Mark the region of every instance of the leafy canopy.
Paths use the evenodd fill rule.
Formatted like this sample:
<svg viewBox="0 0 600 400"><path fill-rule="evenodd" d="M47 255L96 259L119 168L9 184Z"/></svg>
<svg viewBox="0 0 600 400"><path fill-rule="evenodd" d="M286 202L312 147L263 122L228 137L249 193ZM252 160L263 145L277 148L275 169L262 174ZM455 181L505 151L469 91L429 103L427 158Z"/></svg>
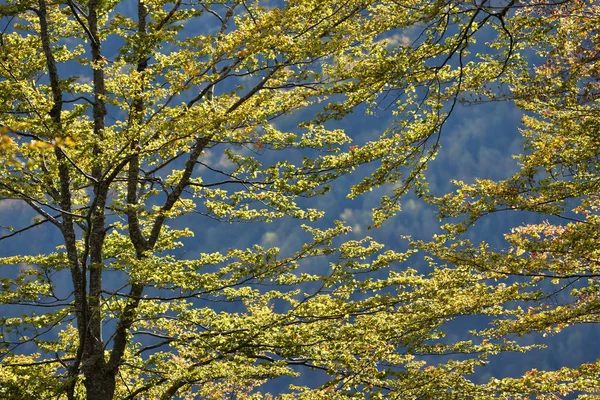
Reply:
<svg viewBox="0 0 600 400"><path fill-rule="evenodd" d="M279 398L525 398L533 394L547 399L564 392L593 393L598 387L596 363L479 383L471 376L497 352L531 350L513 340L515 333L557 332L571 324L597 322L597 192L598 6L593 2L333 1L244 2L13 0L0 4L2 31L0 38L0 200L5 204L24 203L37 215L29 226L3 226L2 241L15 240L46 224L61 240L55 251L3 257L0 300L7 314L1 321L0 396L13 399L63 398L70 399L271 398L269 384L278 377L291 384ZM525 150L519 157L520 171L503 181L457 182L457 192L439 196L429 192L425 171L439 150L443 127L457 104L509 100L524 111ZM346 192L351 200L379 186L393 186L372 214L375 229L400 210L400 198L411 190L439 208L440 216L454 218L432 242L411 241L414 248L404 253L387 250L370 238L348 240L349 227L340 222L328 224L315 198L328 192L334 180L373 164ZM257 245L184 253L181 246L205 242L211 223L267 223L279 219L299 221L306 243L292 250ZM510 251L499 252L461 237L475 221L507 208L570 218L564 226L548 223L518 227L506 236ZM338 129L336 123L358 110L367 110L365 116L387 108L395 120L376 137L351 145L355 132ZM448 323L468 315L483 316L495 324L451 340L445 337ZM569 303L549 307L543 298L571 289ZM430 254L411 268L407 258L418 251ZM564 214L574 201L581 220Z"/></svg>

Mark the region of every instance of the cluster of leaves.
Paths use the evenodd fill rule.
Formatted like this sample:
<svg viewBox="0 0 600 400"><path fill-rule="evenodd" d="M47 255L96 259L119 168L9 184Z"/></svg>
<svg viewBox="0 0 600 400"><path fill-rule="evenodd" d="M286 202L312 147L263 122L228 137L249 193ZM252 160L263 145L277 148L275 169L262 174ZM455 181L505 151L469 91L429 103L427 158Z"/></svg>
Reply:
<svg viewBox="0 0 600 400"><path fill-rule="evenodd" d="M453 265L494 273L497 279L516 277L530 285L531 302L526 306L515 308L510 318L500 319L484 334L499 337L511 334L525 335L535 332L543 333L544 337L574 326L599 322L600 264L598 241L600 237L598 183L600 152L598 111L600 95L599 88L599 29L600 7L594 2L575 1L558 4L539 3L519 10L507 24L515 42L522 42L513 49L542 62L533 68L530 62L506 72L501 81L511 89L508 93L487 93L490 100L512 100L524 113L521 132L525 139L524 152L516 157L520 170L500 181L481 179L472 184L456 181L456 192L437 197L429 195L428 200L437 206L442 218L453 218L453 222L444 226L447 232L432 243L419 242L414 245ZM507 384L522 391L536 393L542 386L549 395L576 391L581 398L590 398L598 394L598 361L577 368L546 372L532 371L522 378L505 380L500 386ZM475 244L458 238L477 222L492 214L510 211L534 212L545 217L542 223L519 225L504 235L508 247L499 251L484 243ZM560 382L564 387L552 387Z"/></svg>
<svg viewBox="0 0 600 400"><path fill-rule="evenodd" d="M598 227L597 166L600 142L597 135L599 10L594 1L519 2L290 0L286 2L203 1L11 0L0 5L3 28L0 38L0 201L22 201L38 215L30 226L10 228L1 241L48 223L62 237L62 245L50 254L3 257L0 302L7 310L23 309L26 313L0 319L0 396L13 399L62 398L71 399L270 398L264 384L281 377L293 382L280 398L396 397L445 399L550 397L565 392L595 393L599 366L592 364L475 384L471 375L495 353L533 349L511 340L513 333L556 332L572 324L598 322ZM503 181L458 182L458 192L436 197L428 192L425 170L438 151L442 128L458 101L511 100L526 113L522 128L527 141L519 172ZM388 251L371 239L343 240L350 228L340 223L328 228L318 224L324 210L306 207L308 198L325 194L333 180L373 162L377 166L348 192L349 199L390 183L396 188L373 213L375 228L400 210L399 199L411 189L438 207L442 217L466 218L445 226L448 232L405 253ZM203 225L174 230L166 222L196 215L225 223L268 222L281 218L301 220L307 243L287 254L275 247L234 248L182 258L177 251L189 237L207 235ZM459 238L476 221L502 209L533 211L570 219L565 226L548 223L517 228L506 237L511 251L497 252ZM352 133L328 128L364 104L368 114L387 107L397 118L379 137L350 147ZM495 323L460 340L446 339L446 324L460 317L479 315ZM429 270L409 268L407 259L417 250L429 253ZM543 299L570 288L573 301L549 308ZM479 54L471 50L479 36L489 40ZM563 214L573 200L582 219ZM283 129L293 117L303 122ZM532 68L532 54L544 63ZM492 89L500 84L508 94Z"/></svg>

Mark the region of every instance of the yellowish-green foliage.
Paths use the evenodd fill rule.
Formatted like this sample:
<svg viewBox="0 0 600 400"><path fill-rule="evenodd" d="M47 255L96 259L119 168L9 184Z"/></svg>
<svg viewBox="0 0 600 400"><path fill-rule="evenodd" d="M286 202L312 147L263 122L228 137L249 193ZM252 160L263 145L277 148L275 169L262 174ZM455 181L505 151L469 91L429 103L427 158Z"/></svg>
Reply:
<svg viewBox="0 0 600 400"><path fill-rule="evenodd" d="M598 6L593 2L494 2L365 0L213 1L7 0L0 5L0 201L23 201L38 215L30 227L13 227L0 239L5 243L44 223L63 240L54 253L3 257L0 302L22 313L0 319L0 397L11 399L126 399L391 398L424 399L550 398L564 392L593 393L598 387L598 366L591 364L476 384L472 375L496 353L531 349L512 340L515 333L557 332L571 324L597 322L598 292L598 115ZM438 151L443 126L458 101L509 100L526 112L522 131L527 140L519 172L503 182L458 183L458 191L438 198L429 193L424 171ZM375 228L398 212L400 197L411 190L438 206L442 217L464 217L464 221L446 225L448 233L403 254L385 249L369 237L350 241L348 225L320 223L325 211L311 208L310 198L325 194L334 180L367 164L375 164L372 173L347 190L349 199L390 183L396 189L372 212ZM180 257L180 248L193 237L202 245L208 219L228 223L270 222L283 217L299 221L307 242L286 252L274 247L231 248ZM545 224L519 227L506 236L511 251L499 252L460 239L474 221L505 208L561 215L568 206L580 215L564 225ZM363 104L370 114L385 103L396 116L392 125L363 145L352 144L353 132L329 128ZM446 339L446 324L462 316L480 316L496 321L490 329L466 333L462 339ZM572 290L573 302L549 308L541 300L558 290ZM431 254L426 266L409 266L408 257L418 250ZM282 395L268 393L270 380L292 383ZM167 226L172 221L199 221L179 230ZM534 53L544 64L533 67L530 58ZM471 49L481 39L479 54Z"/></svg>
<svg viewBox="0 0 600 400"><path fill-rule="evenodd" d="M523 335L540 331L546 337L581 324L599 323L598 308L600 297L600 250L598 243L600 224L598 185L600 161L599 78L600 8L596 2L573 1L558 5L540 4L519 10L506 26L516 44L512 50L524 60L528 57L537 59L536 65L521 62L507 70L500 81L509 86L510 93L483 93L491 100L511 100L524 111L521 132L525 140L524 152L516 157L520 168L515 174L500 181L482 179L470 184L456 181L457 191L440 197L431 196L427 199L437 206L442 218L459 217L445 226L447 234L430 243L417 242L415 246L432 253L436 258L460 267L495 274L497 280L515 276L530 286L531 301L512 310L509 318L497 320L492 328L481 333L494 339L511 334ZM492 388L536 392L540 390L547 392L548 398L575 390L583 398L591 398L598 394L600 365L597 361L577 368L543 372L534 370L520 378L489 382ZM505 213L511 211L534 212L548 217L543 223L518 225L504 235L508 247L500 251L486 244L460 240L460 235L491 213Z"/></svg>

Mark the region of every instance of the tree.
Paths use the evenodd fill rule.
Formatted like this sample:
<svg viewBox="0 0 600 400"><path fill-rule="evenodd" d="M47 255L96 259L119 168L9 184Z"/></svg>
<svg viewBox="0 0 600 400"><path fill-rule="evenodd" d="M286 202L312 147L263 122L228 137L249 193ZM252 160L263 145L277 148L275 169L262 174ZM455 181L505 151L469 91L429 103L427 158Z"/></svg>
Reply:
<svg viewBox="0 0 600 400"><path fill-rule="evenodd" d="M600 9L595 2L570 1L553 4L539 3L520 9L507 25L515 54L521 53L522 60L509 68L501 81L511 89L503 93L489 91L481 93L480 99L513 101L523 112L521 133L525 139L523 153L517 156L520 170L502 180L479 179L472 183L456 181L457 191L440 196L429 196L428 201L437 206L442 218L458 218L445 226L447 233L431 243L415 242L415 246L456 267L491 272L498 282L517 278L530 288L522 299L529 299L513 309L509 318L497 320L484 334L492 339L512 334L527 335L536 332L554 336L580 324L598 324L599 274L599 250L597 242L600 237L598 183L600 144L598 132L599 67L598 28ZM545 393L549 396L574 389L583 398L591 398L599 392L598 372L600 365L597 360L572 368L562 368L556 371L531 371L523 377L489 382L499 391L507 389L528 393ZM484 241L474 243L461 237L477 222L492 214L518 211L539 214L541 223L517 225L504 235L506 247L499 250ZM532 66L530 61L534 56L537 64Z"/></svg>
<svg viewBox="0 0 600 400"><path fill-rule="evenodd" d="M508 340L514 310L502 305L532 298L528 283L489 284L489 279L508 274L469 264L434 268L428 273L398 266L414 252L385 251L372 239L352 240L342 238L351 229L340 222L326 227L316 221L324 214L304 199L325 194L334 180L365 164L379 163L374 172L349 189L349 198L390 183L399 184L374 212L374 229L399 210L399 198L411 190L428 197L425 169L438 151L442 127L463 94L493 95L488 86L501 81L522 88L531 81L518 73L528 68L523 55L540 40L542 15L537 9L561 10L563 3L521 7L515 0L498 4L457 2L337 1L291 1L284 3L145 1L138 2L17 0L0 6L4 27L0 39L0 91L2 122L1 200L25 202L38 216L29 226L7 228L4 241L42 225L51 225L63 240L54 253L5 257L0 264L20 270L2 277L1 303L26 310L24 316L3 318L0 393L7 398L167 399L172 398L269 398L260 387L272 378L314 375L315 386L297 379L284 397L337 398L369 393L372 397L399 396L410 398L485 398L512 391L509 380L477 386L469 375L499 351L524 351L529 348ZM179 249L191 235L205 235L204 225L191 227L187 221L266 222L281 218L305 221L306 244L286 255L274 247L233 248L183 257ZM349 146L351 135L330 127L364 104L368 112L385 105L393 108L398 120L370 143ZM462 315L492 315L505 325L485 339L445 341L443 325ZM470 54L475 41L490 25L498 31L482 55ZM454 256L440 242L435 245L415 243L439 258ZM555 378L547 387L526 388L525 393L565 390ZM539 99L515 92L514 99L537 110ZM325 265L316 272L303 271L302 263L315 258ZM282 128L290 114L302 120L297 126ZM437 363L427 362L427 356L440 356ZM585 11L596 8L576 2Z"/></svg>

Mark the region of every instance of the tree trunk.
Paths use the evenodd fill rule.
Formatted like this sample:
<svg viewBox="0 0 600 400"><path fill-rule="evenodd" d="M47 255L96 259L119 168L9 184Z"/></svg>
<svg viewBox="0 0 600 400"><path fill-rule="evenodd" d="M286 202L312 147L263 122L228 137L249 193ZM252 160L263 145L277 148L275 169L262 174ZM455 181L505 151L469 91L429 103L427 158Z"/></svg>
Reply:
<svg viewBox="0 0 600 400"><path fill-rule="evenodd" d="M115 374L106 367L96 369L91 365L89 367L84 369L84 373L85 379L84 383L86 390L86 400L113 400L115 389L116 384L115 379Z"/></svg>

